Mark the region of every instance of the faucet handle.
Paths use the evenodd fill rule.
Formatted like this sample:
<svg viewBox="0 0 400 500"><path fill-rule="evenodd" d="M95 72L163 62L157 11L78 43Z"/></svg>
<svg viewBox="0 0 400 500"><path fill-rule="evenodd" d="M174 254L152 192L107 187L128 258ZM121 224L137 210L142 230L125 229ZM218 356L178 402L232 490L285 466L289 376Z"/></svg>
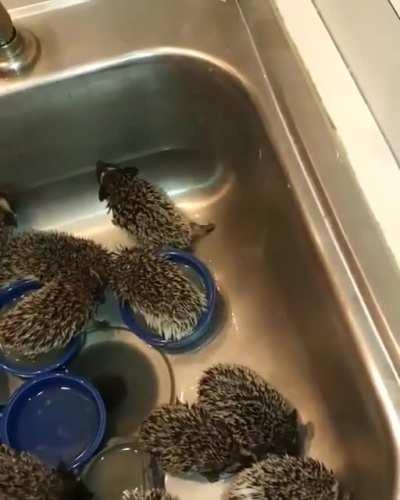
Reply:
<svg viewBox="0 0 400 500"><path fill-rule="evenodd" d="M0 1L0 47L7 44L11 41L15 34L15 30L10 16L8 12Z"/></svg>
<svg viewBox="0 0 400 500"><path fill-rule="evenodd" d="M40 52L40 46L36 37L30 31L23 29L17 31L12 22L10 15L0 1L0 78L18 75L32 68L38 59Z"/></svg>

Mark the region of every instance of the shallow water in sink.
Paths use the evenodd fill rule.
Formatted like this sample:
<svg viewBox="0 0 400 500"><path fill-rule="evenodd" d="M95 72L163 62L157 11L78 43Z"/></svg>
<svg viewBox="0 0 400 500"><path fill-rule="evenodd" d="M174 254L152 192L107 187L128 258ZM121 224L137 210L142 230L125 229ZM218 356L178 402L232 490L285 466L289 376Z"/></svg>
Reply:
<svg viewBox="0 0 400 500"><path fill-rule="evenodd" d="M174 381L171 375L171 369L165 356L135 337L131 332L118 328L97 329L98 330L87 335L84 347L79 355L74 359L69 368L72 372L84 377L94 384L102 396L107 410L107 423L105 440L127 437L135 433L141 423L156 406L169 403L175 398L174 389Z"/></svg>
<svg viewBox="0 0 400 500"><path fill-rule="evenodd" d="M252 367L278 388L299 410L303 420L313 424L315 434L308 449L311 455L324 461L364 500L389 497L393 487L393 460L388 428L341 307L302 220L300 209L265 133L255 109L239 84L221 70L195 60L168 57L110 69L42 87L8 98L4 111L11 132L23 115L25 143L21 146L7 132L0 137L0 161L9 167L1 171L0 180L15 192L22 227L57 228L90 237L112 248L130 241L128 236L112 224L104 206L98 202L94 166L97 159L120 161L135 157L142 175L165 188L194 220L216 222L217 229L199 244L197 252L214 274L227 308L225 324L215 340L198 352L170 357L177 384L177 396L183 400L193 400L196 395L196 383L203 370L215 362L238 362ZM174 492L187 491L188 482L173 479L169 483ZM207 498L217 498L222 485L207 488ZM145 155L163 149L167 151L154 155ZM204 492L200 483L194 489ZM40 122L47 125L38 131Z"/></svg>

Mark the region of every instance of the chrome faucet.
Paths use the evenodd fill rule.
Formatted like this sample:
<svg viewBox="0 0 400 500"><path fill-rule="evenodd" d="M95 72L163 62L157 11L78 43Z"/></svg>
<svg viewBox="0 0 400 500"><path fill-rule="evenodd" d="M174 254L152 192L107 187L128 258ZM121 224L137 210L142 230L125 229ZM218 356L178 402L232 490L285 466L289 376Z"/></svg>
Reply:
<svg viewBox="0 0 400 500"><path fill-rule="evenodd" d="M15 31L11 18L7 11L4 7L0 1L0 46L3 46L9 43L12 39L14 37Z"/></svg>
<svg viewBox="0 0 400 500"><path fill-rule="evenodd" d="M27 30L23 29L16 29L8 12L0 1L0 77L8 77L14 75L20 75L25 71L33 67L38 58L40 50L39 42L33 34Z"/></svg>

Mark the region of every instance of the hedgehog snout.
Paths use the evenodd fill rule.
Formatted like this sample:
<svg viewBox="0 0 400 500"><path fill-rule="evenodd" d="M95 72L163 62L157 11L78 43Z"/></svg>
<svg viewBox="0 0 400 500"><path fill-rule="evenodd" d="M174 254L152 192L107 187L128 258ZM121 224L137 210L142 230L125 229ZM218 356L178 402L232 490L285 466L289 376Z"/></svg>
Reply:
<svg viewBox="0 0 400 500"><path fill-rule="evenodd" d="M307 435L307 426L304 426L299 422L297 410L293 410L287 419L286 424L283 424L277 432L274 441L273 450L267 448L263 449L263 446L260 447L258 459L263 459L269 452L273 451L273 453L277 455L287 455L298 456L303 454L305 439Z"/></svg>
<svg viewBox="0 0 400 500"><path fill-rule="evenodd" d="M110 186L110 174L119 170L115 165L101 161L96 162L96 173L99 184L98 198L100 202L101 202L107 199L110 193L109 184Z"/></svg>
<svg viewBox="0 0 400 500"><path fill-rule="evenodd" d="M99 189L98 196L99 201L101 202L107 199L108 197L108 193L104 185L101 185Z"/></svg>

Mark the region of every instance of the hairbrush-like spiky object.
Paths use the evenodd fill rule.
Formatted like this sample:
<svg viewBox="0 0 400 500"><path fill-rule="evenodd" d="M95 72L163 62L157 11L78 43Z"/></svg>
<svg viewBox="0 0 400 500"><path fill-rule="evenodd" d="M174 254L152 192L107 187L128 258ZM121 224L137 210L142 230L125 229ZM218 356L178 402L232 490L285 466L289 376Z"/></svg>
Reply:
<svg viewBox="0 0 400 500"><path fill-rule="evenodd" d="M254 371L239 365L219 364L207 370L203 375L199 384L199 403L211 416L224 422L230 429L235 439L240 445L243 451L254 457L254 461L264 458L268 453L285 454L297 454L301 452L300 434L301 426L299 425L297 412L286 400L283 396Z"/></svg>
<svg viewBox="0 0 400 500"><path fill-rule="evenodd" d="M8 201L5 197L0 195L0 259L4 251L14 228L17 226L17 220L15 214L12 210Z"/></svg>
<svg viewBox="0 0 400 500"><path fill-rule="evenodd" d="M65 346L74 336L80 333L87 327L94 316L102 288L98 283L85 282L84 278L83 279L72 278L66 281L56 279L45 285L40 289L26 296L12 308L5 312L0 318L0 344L3 351L12 356L19 356L34 357Z"/></svg>
<svg viewBox="0 0 400 500"><path fill-rule="evenodd" d="M145 493L137 490L133 490L124 492L123 495L122 500L178 500L178 498L172 496L167 492L163 490L156 489L145 492Z"/></svg>
<svg viewBox="0 0 400 500"><path fill-rule="evenodd" d="M161 255L149 249L127 248L121 250L120 254L114 259L112 272L110 274L110 284L120 301L128 304L136 314L140 314L151 329L165 339L178 340L193 330L207 304L205 291L196 287L177 265Z"/></svg>
<svg viewBox="0 0 400 500"><path fill-rule="evenodd" d="M333 473L321 463L311 458L301 458L288 456L280 457L272 455L265 460L256 464L240 473L234 480L229 490L228 500L336 500L349 498L348 493L343 491Z"/></svg>
<svg viewBox="0 0 400 500"><path fill-rule="evenodd" d="M139 246L150 245L156 248L168 246L183 249L191 248L195 241L209 233L215 228L214 224L201 225L191 221L178 209L166 193L146 180L138 176L138 169L131 167L119 168L112 164L101 162L97 163L97 172L100 185L99 192L100 201L107 200L107 204L113 215L113 223L126 230L134 236Z"/></svg>
<svg viewBox="0 0 400 500"><path fill-rule="evenodd" d="M83 238L76 237L65 233L52 231L46 232L32 231L16 235L9 240L0 268L0 283L7 283L21 279L34 279L46 284L56 278L81 277L87 281L89 277L103 284L107 282L110 256L108 252L101 246L94 242Z"/></svg>
<svg viewBox="0 0 400 500"><path fill-rule="evenodd" d="M216 480L223 472L232 472L238 470L237 460L239 452L228 428L222 423L210 422L207 413L200 407L195 405L191 407L185 404L179 403L172 405L165 405L155 410L142 424L139 435L139 439L145 451L152 454L158 461L163 470L172 474L197 473L204 475L208 480Z"/></svg>
<svg viewBox="0 0 400 500"><path fill-rule="evenodd" d="M72 473L67 472L61 468L57 471L49 468L38 459L29 453L23 452L18 452L5 445L0 445L0 498L6 500L88 500L92 498L92 495L81 482L76 480Z"/></svg>

